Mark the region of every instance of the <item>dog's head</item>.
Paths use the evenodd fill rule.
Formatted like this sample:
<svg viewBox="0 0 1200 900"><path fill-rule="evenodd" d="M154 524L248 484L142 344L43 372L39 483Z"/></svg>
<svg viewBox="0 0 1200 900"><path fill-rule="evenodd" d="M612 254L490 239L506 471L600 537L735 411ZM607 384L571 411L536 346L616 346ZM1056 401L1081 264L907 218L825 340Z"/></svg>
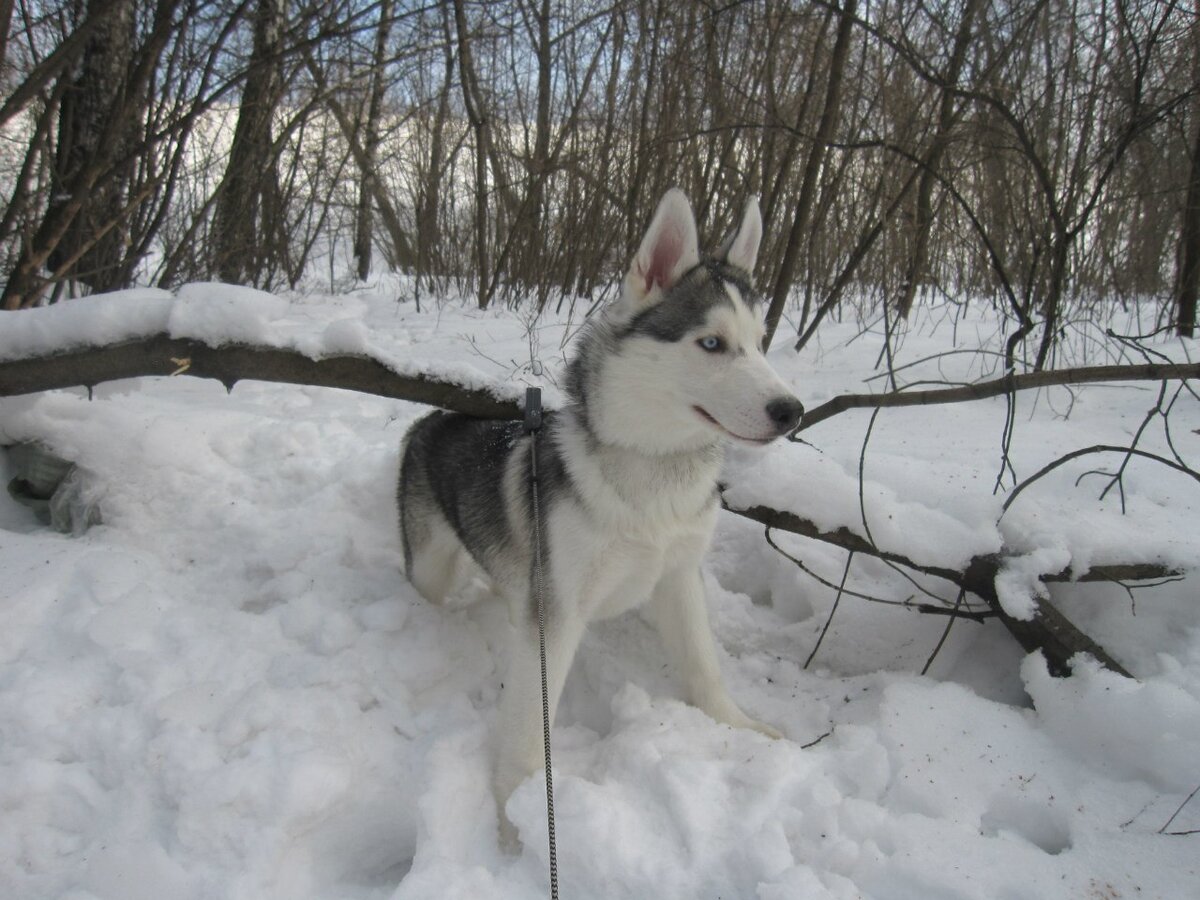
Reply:
<svg viewBox="0 0 1200 900"><path fill-rule="evenodd" d="M757 200L749 200L739 225L713 258L700 258L694 216L685 194L674 188L664 195L625 277L621 298L605 313L609 331L609 358L599 364L593 360L594 387L603 393L603 402L588 403L589 419L600 435L648 452L669 452L696 448L724 439L762 445L795 428L804 409L768 364L763 354L763 308L751 280L763 229Z"/></svg>

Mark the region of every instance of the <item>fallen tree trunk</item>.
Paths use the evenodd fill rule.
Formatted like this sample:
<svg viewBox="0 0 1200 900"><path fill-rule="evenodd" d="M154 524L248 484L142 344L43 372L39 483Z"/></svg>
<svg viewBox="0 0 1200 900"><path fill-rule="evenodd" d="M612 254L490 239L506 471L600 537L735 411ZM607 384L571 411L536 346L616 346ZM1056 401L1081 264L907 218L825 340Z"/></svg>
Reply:
<svg viewBox="0 0 1200 900"><path fill-rule="evenodd" d="M433 405L483 418L521 418L520 406L514 401L501 400L487 392L431 377L401 375L371 357L351 355L331 356L316 360L291 350L234 344L212 347L199 341L159 334L110 345L88 347L0 362L0 397L74 386L87 386L122 378L183 374L217 379L230 388L237 380L258 380L342 388ZM1006 376L984 382L930 390L903 390L874 394L847 394L836 397L804 413L798 432L850 409L935 405L983 399L1019 391L1053 386L1136 381L1155 381L1200 378L1200 363L1178 363L1084 367ZM190 360L191 367L182 370L173 360Z"/></svg>
<svg viewBox="0 0 1200 900"><path fill-rule="evenodd" d="M143 376L187 375L218 380L229 389L240 379L339 388L447 408L481 418L521 418L521 409L515 401L500 400L489 392L422 375L401 375L370 357L346 355L313 359L291 350L234 344L211 347L197 340L174 338L161 334L107 346L85 348L56 354L0 362L0 397L78 386L91 388L106 381Z"/></svg>

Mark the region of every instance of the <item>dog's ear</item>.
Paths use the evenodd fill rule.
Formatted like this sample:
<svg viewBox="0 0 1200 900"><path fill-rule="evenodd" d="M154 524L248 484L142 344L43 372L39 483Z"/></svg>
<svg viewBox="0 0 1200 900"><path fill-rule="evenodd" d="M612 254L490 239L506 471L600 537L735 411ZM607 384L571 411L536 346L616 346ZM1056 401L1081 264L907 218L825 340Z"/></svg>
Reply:
<svg viewBox="0 0 1200 900"><path fill-rule="evenodd" d="M763 223L757 198L752 196L746 203L741 222L737 230L728 237L717 255L727 263L743 270L749 274L753 272L763 232Z"/></svg>
<svg viewBox="0 0 1200 900"><path fill-rule="evenodd" d="M663 197L630 267L625 280L625 296L637 308L653 303L685 273L699 263L697 231L692 211L686 196L677 188L671 188Z"/></svg>

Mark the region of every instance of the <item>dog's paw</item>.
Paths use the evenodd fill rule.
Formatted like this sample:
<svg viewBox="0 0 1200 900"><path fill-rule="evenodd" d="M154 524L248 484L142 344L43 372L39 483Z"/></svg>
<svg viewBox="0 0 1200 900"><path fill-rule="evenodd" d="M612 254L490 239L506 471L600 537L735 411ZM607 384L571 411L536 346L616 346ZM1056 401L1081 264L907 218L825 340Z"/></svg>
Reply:
<svg viewBox="0 0 1200 900"><path fill-rule="evenodd" d="M738 728L753 730L773 739L781 739L785 737L776 729L747 715L729 697L723 697L702 708L716 721Z"/></svg>
<svg viewBox="0 0 1200 900"><path fill-rule="evenodd" d="M774 728L745 714L739 709L736 716L731 716L723 721L734 727L755 731L769 738L776 740L782 739L784 735Z"/></svg>
<svg viewBox="0 0 1200 900"><path fill-rule="evenodd" d="M749 723L748 727L774 740L780 740L785 737L780 731L762 722L748 718Z"/></svg>
<svg viewBox="0 0 1200 900"><path fill-rule="evenodd" d="M520 853L522 846L518 829L508 818L502 807L499 811L498 843L502 852L509 855L516 855Z"/></svg>
<svg viewBox="0 0 1200 900"><path fill-rule="evenodd" d="M497 810L499 845L502 851L511 855L519 853L522 846L518 830L508 817L506 809L508 801L515 789L529 776L523 768L509 765L498 765L493 774L492 788Z"/></svg>

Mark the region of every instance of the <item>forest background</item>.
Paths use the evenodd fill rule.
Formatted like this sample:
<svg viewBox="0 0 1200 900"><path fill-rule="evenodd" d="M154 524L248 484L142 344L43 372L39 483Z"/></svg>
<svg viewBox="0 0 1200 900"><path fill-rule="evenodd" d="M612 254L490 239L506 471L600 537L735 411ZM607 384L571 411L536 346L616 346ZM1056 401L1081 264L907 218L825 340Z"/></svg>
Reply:
<svg viewBox="0 0 1200 900"><path fill-rule="evenodd" d="M902 321L919 298L984 299L1008 324L1005 367L1019 371L1055 367L1062 339L1115 304L1152 302L1162 326L1192 333L1200 270L1200 5L1163 0L696 2L514 0L510 2L300 2L296 0L17 0L0 4L0 197L0 270L7 274L0 306L14 310L70 294L213 279L270 289L295 288L324 272L327 285L384 268L416 274L418 291L540 309L609 289L662 191L678 184L694 199L702 235L728 228L748 194L760 195L766 224L758 284L770 302L769 322L802 345L829 313Z"/></svg>

